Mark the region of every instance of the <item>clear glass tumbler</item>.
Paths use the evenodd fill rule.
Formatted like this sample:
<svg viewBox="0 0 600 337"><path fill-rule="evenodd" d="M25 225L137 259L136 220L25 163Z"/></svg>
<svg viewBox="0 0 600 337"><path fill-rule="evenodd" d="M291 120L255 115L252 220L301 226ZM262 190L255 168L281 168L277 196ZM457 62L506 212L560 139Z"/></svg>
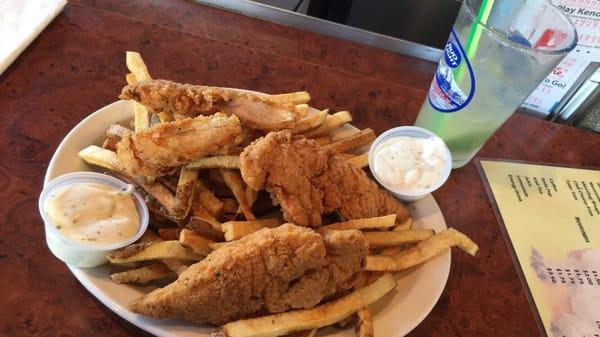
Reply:
<svg viewBox="0 0 600 337"><path fill-rule="evenodd" d="M461 167L471 160L488 139L509 117L547 75L577 44L577 34L573 25L561 11L545 0L464 0L430 87L428 95L414 124L432 131L446 142L452 154L454 168Z"/></svg>

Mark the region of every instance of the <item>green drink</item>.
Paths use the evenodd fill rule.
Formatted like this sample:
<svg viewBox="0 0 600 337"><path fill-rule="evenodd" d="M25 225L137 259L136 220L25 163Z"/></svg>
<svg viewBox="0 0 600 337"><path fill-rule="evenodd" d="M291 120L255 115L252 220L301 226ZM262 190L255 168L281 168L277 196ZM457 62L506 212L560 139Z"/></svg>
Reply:
<svg viewBox="0 0 600 337"><path fill-rule="evenodd" d="M562 13L544 0L465 0L458 15L431 85L427 98L420 111L415 125L432 131L445 141L451 151L454 169L463 166L475 155L488 139L510 116L533 90L577 43L577 37L574 27Z"/></svg>

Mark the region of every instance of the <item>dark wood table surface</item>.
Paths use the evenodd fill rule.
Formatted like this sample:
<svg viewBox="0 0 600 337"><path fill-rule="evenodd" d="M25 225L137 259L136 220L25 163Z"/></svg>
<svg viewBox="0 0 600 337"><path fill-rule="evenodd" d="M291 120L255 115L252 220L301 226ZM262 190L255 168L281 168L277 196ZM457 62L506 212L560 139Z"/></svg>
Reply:
<svg viewBox="0 0 600 337"><path fill-rule="evenodd" d="M352 111L357 127L372 127L379 133L391 127L413 123L435 69L432 63L357 44L281 26L181 0L123 1L78 0L71 3L0 77L0 139L1 149L0 176L0 336L141 336L146 334L104 307L79 284L63 264L53 257L46 247L42 222L38 214L37 202L47 164L62 137L86 115L115 100L124 82L124 54L127 49L141 51L153 76L181 81L252 89L267 92L310 91L315 106ZM445 291L434 309L409 336L537 336L539 332L506 245L474 164L452 172L449 182L434 194L449 225L460 229L480 244L480 253L474 258L459 252L454 252L450 276ZM595 134L515 114L489 141L480 156L595 167L600 167L600 138Z"/></svg>

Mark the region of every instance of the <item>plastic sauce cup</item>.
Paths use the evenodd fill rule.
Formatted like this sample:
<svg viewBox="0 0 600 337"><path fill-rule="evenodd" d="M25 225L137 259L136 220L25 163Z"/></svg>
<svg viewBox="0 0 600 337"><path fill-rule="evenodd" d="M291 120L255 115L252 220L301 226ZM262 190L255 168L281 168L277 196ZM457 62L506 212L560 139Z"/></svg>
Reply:
<svg viewBox="0 0 600 337"><path fill-rule="evenodd" d="M450 151L444 142L436 135L430 131L419 127L411 126L402 126L400 127L392 128L381 134L371 145L368 156L369 162L369 167L372 174L379 183L379 184L385 188L396 197L404 201L414 201L423 198L443 185L449 177L452 167L452 159ZM377 148L380 144L389 139L402 136L416 138L437 138L443 143L446 154L446 160L442 169L442 174L439 179L427 189L408 191L403 191L395 189L381 180L374 168L374 159Z"/></svg>
<svg viewBox="0 0 600 337"><path fill-rule="evenodd" d="M45 228L46 242L51 252L58 258L64 262L75 267L88 268L96 267L107 262L106 255L110 251L127 246L139 239L147 229L149 221L149 214L148 209L141 195L136 191L132 192L132 197L137 209L140 220L137 233L132 237L124 241L105 245L89 245L72 239L58 231L45 212L45 207L47 200L56 190L69 185L77 183L95 183L107 185L119 189L128 187L127 183L121 180L108 175L92 172L75 172L60 176L47 184L41 193L38 204L40 214L44 222Z"/></svg>

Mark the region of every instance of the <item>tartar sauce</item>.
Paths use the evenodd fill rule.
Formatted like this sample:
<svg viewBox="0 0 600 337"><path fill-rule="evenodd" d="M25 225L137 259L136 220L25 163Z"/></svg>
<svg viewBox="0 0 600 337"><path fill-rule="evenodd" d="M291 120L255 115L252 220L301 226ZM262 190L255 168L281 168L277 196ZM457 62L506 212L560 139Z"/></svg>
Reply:
<svg viewBox="0 0 600 337"><path fill-rule="evenodd" d="M380 179L389 187L400 192L414 192L427 189L432 185L439 181L444 171L445 163L447 160L447 155L444 142L437 138L416 138L403 136L399 136L386 140L376 147L374 154L374 170Z"/></svg>
<svg viewBox="0 0 600 337"><path fill-rule="evenodd" d="M104 245L126 241L136 235L140 221L140 217L132 197L133 188L132 184L128 189L121 190L111 186L95 183L77 183L60 188L48 198L44 208L46 213L52 224L61 234L74 240L91 245Z"/></svg>

